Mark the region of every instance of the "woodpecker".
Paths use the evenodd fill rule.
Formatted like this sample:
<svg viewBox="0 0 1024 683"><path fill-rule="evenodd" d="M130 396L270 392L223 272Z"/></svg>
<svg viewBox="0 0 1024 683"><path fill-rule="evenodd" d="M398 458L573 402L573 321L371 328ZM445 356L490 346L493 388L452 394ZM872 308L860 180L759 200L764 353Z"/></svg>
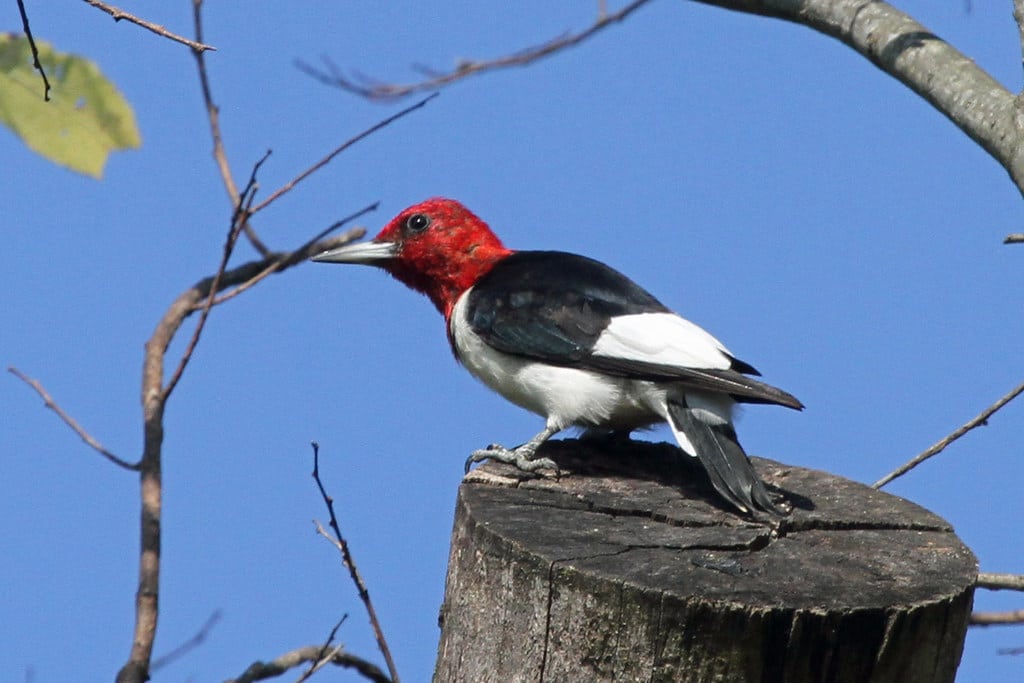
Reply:
<svg viewBox="0 0 1024 683"><path fill-rule="evenodd" d="M515 251L506 247L487 224L454 199L432 198L401 211L374 239L325 251L312 259L319 262L367 264L381 268L409 287L426 295L445 318L448 339L456 359L479 380L508 400L545 418L544 430L514 450L495 445L473 452L467 463L498 459L528 471L557 467L550 459L537 457L538 448L553 435L569 427L618 434L667 422L682 452L699 459L720 497L744 513L781 514L740 446L732 422L736 403L776 404L799 410L804 406L794 395L749 377L761 374L752 366L736 358L713 335L675 313L627 277L601 262L576 254L554 251Z"/></svg>

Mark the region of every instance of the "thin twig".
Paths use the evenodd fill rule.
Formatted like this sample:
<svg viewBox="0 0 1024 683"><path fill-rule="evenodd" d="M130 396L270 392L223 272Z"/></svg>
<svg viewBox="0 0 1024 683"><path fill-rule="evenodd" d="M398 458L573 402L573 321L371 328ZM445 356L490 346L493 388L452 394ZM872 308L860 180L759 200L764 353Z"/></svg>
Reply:
<svg viewBox="0 0 1024 683"><path fill-rule="evenodd" d="M273 260L266 268L250 279L239 285L230 291L214 299L212 306L219 305L242 293L277 271L309 258L319 252L312 251L312 247L327 235L347 223L379 208L379 201L337 221L294 251L288 254L281 255ZM337 238L343 245L365 236L365 228L354 228ZM197 304L196 310L202 307Z"/></svg>
<svg viewBox="0 0 1024 683"><path fill-rule="evenodd" d="M204 643L214 627L222 618L222 614L220 610L215 610L197 632L191 638L162 656L153 659L150 668L151 671L156 670L173 662Z"/></svg>
<svg viewBox="0 0 1024 683"><path fill-rule="evenodd" d="M343 649L343 645L331 646L340 627L347 619L348 615L346 613L334 626L322 646L320 652L307 671L302 674L296 683L302 683L307 680L314 674L330 662L334 655L340 653Z"/></svg>
<svg viewBox="0 0 1024 683"><path fill-rule="evenodd" d="M974 626L1008 625L1024 623L1024 609L1001 612L975 612L971 614L969 621L969 625Z"/></svg>
<svg viewBox="0 0 1024 683"><path fill-rule="evenodd" d="M294 265L324 251L345 245L364 236L365 228L353 228L353 229L333 239L322 242L310 242L295 251L284 254L270 254L270 264L261 271L229 292L214 299L213 306L219 305L246 291L253 286L257 284L268 276ZM200 310L204 304L197 304L193 306L193 310Z"/></svg>
<svg viewBox="0 0 1024 683"><path fill-rule="evenodd" d="M385 660L391 680L395 683L399 683L399 679L393 659L378 619L368 591L351 554L348 544L341 532L334 509L333 499L327 492L319 475L319 445L316 441L312 443L314 458L314 467L312 475L317 485L329 513L329 519L330 525L335 534L334 543L341 553L344 566L348 569L353 582L368 614L379 648ZM318 532L330 538L322 529L320 524L316 522Z"/></svg>
<svg viewBox="0 0 1024 683"><path fill-rule="evenodd" d="M21 17L25 34L33 56L33 65L40 73L44 86L44 101L50 101L49 95L51 87L44 69L39 59L38 50L31 30L29 21L23 0L17 0L17 4Z"/></svg>
<svg viewBox="0 0 1024 683"><path fill-rule="evenodd" d="M194 50L193 54L196 60L202 95L206 111L213 144L213 157L234 210L237 211L243 199L240 195L228 161L223 142L223 138L219 123L219 108L214 101L207 71L205 56L202 51ZM243 224L243 230L251 245L264 257L271 252L257 235L247 219ZM196 41L203 42L202 0L193 0L193 18Z"/></svg>
<svg viewBox="0 0 1024 683"><path fill-rule="evenodd" d="M366 85L358 84L342 75L336 65L327 58L323 59L327 72L323 71L300 61L296 63L297 67L309 75L326 84L334 86L372 100L392 100L418 92L437 89L471 75L513 66L524 66L559 51L580 44L611 24L621 21L650 0L635 0L617 12L608 15L605 7L600 7L597 20L586 29L576 34L564 34L539 45L515 53L491 60L481 61L463 61L451 72L436 74L424 81L408 84L373 83Z"/></svg>
<svg viewBox="0 0 1024 683"><path fill-rule="evenodd" d="M34 389L39 396L44 400L44 405L55 412L84 442L114 464L131 471L138 471L140 466L138 463L131 463L120 458L105 448L58 405L52 398L39 381L29 377L13 366L7 368L9 372L17 377Z"/></svg>
<svg viewBox="0 0 1024 683"><path fill-rule="evenodd" d="M1019 395L1024 392L1024 383L1022 383L994 403L977 416L906 463L873 484L872 488L878 489L906 473L926 460L938 454L955 441L977 427L985 425L991 416Z"/></svg>
<svg viewBox="0 0 1024 683"><path fill-rule="evenodd" d="M275 191L265 200L253 208L252 213L257 213L277 199L291 190L297 184L326 165L338 155L356 143L399 119L424 106L438 94L435 93L387 118L377 123L343 143L320 160Z"/></svg>
<svg viewBox="0 0 1024 683"><path fill-rule="evenodd" d="M1003 243L1005 244L1024 243L1024 233L1013 233L1006 236Z"/></svg>
<svg viewBox="0 0 1024 683"><path fill-rule="evenodd" d="M242 230L242 226L251 214L251 205L255 195L257 172L268 156L263 156L254 166L247 184L241 195L246 199L236 208L222 253L222 258L211 285L210 292L202 309L200 318L172 376L162 391L164 402L170 396L179 381L193 354L210 313L216 293L219 289L219 283L225 272L232 253Z"/></svg>
<svg viewBox="0 0 1024 683"><path fill-rule="evenodd" d="M187 46L199 53L209 50L217 50L213 46L194 41L171 32L162 26L137 17L121 9L97 0L85 0L86 3L109 14L117 22L127 20L156 34Z"/></svg>
<svg viewBox="0 0 1024 683"><path fill-rule="evenodd" d="M996 650L996 653L1000 655L1009 655L1011 656L1024 655L1024 647L1016 647L1014 648L1000 648Z"/></svg>
<svg viewBox="0 0 1024 683"><path fill-rule="evenodd" d="M252 683L280 676L289 670L308 662L314 662L322 657L322 645L311 645L296 649L284 654L269 662L258 661L250 665L243 674L234 679L230 679L225 683ZM329 663L342 667L352 669L374 683L393 683L391 679L377 666L355 655L339 651L332 654Z"/></svg>
<svg viewBox="0 0 1024 683"><path fill-rule="evenodd" d="M317 672L330 663L334 655L343 652L344 645L338 645L326 651L322 651L317 660L312 663L309 669L298 678L295 683L303 683L311 678Z"/></svg>
<svg viewBox="0 0 1024 683"><path fill-rule="evenodd" d="M979 573L976 583L977 587L992 590L1007 590L1024 591L1024 575L1004 573Z"/></svg>

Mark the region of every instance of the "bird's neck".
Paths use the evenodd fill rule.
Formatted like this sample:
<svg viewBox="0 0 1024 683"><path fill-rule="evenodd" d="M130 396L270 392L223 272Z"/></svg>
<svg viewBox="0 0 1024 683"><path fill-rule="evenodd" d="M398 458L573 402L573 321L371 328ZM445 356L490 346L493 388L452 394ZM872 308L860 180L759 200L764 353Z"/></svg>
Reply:
<svg viewBox="0 0 1024 683"><path fill-rule="evenodd" d="M514 252L501 245L481 244L455 253L433 252L422 252L417 254L414 266L401 259L393 263L389 269L394 276L408 286L426 295L444 317L446 321L450 321L452 311L458 298L494 267L496 263Z"/></svg>

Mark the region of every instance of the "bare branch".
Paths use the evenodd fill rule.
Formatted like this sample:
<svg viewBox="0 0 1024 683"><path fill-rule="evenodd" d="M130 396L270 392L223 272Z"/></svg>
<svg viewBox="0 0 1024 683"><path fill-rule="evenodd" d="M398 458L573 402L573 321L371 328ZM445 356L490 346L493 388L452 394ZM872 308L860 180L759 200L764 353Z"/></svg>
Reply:
<svg viewBox="0 0 1024 683"><path fill-rule="evenodd" d="M1012 655L1010 656L1024 655L1024 647L1017 647L1015 648L1000 648L996 650L997 654L1002 655Z"/></svg>
<svg viewBox="0 0 1024 683"><path fill-rule="evenodd" d="M220 264L215 274L198 282L175 299L160 319L145 346L141 393L144 443L142 456L139 463L141 511L140 517L141 541L133 639L128 659L117 675L117 683L143 683L150 679L152 654L159 614L158 606L161 547L163 417L167 402L189 363L218 293L227 288L241 285L250 280L258 281L272 272L281 272L319 252L348 242L364 233L360 230L351 230L345 235L327 240L309 242L299 250L282 254L270 253L248 228L252 215L352 144L401 116L425 104L426 100L378 124L335 151L320 163L301 175L256 208L252 206L257 188L256 173L266 157L255 165L248 184L240 193L232 192L234 185L223 149L216 106L211 95L204 60L197 54L201 84L215 146L215 156L222 171L222 177L233 203L233 213ZM185 319L198 309L201 315L186 348L169 380L164 385L164 365L166 352ZM227 265L241 232L249 230L250 239L264 257L228 271ZM198 38L202 35L201 0L193 0Z"/></svg>
<svg viewBox="0 0 1024 683"><path fill-rule="evenodd" d="M215 610L200 628L195 635L166 654L154 659L150 667L151 671L156 670L176 660L203 644L216 624L221 620L222 614L220 610Z"/></svg>
<svg viewBox="0 0 1024 683"><path fill-rule="evenodd" d="M347 541L341 533L333 505L333 499L327 492L319 475L319 445L316 441L312 443L314 458L314 467L312 475L317 485L329 513L330 525L335 535L333 542L341 552L343 564L348 570L354 584L367 612L380 650L385 660L391 680L395 683L400 683L396 668L369 594L365 584L351 554ZM326 537L331 538L323 530L321 525L316 521L317 531Z"/></svg>
<svg viewBox="0 0 1024 683"><path fill-rule="evenodd" d="M265 200L253 208L252 213L256 214L277 199L288 192L307 177L325 166L338 155L356 143L403 117L424 106L438 94L435 93L408 107L391 116L386 118L346 141L327 155L274 192Z"/></svg>
<svg viewBox="0 0 1024 683"><path fill-rule="evenodd" d="M216 292L219 291L219 284L244 225L251 212L251 204L255 195L257 174L260 167L269 155L269 151L262 159L255 164L249 179L234 213L222 253L222 258L214 278L199 320L175 370L162 391L162 399L165 403L176 386L189 362L196 347L212 307Z"/></svg>
<svg viewBox="0 0 1024 683"><path fill-rule="evenodd" d="M268 276L283 269L290 267L315 255L325 250L341 246L364 236L366 230L362 228L355 228L325 243L320 243L321 239L346 223L356 219L378 208L380 202L376 202L334 223L294 251L287 254L270 254L271 263L256 275L222 296L215 298L212 305L219 305L231 299L257 284ZM201 306L197 304L193 309L198 311Z"/></svg>
<svg viewBox="0 0 1024 683"><path fill-rule="evenodd" d="M1024 243L1024 233L1014 233L1007 235L1004 239L1004 244L1020 243Z"/></svg>
<svg viewBox="0 0 1024 683"><path fill-rule="evenodd" d="M280 676L292 669L308 662L315 662L322 657L322 645L310 645L288 652L269 662L258 661L249 666L243 674L235 679L231 679L225 683L251 683ZM375 665L354 655L337 650L332 652L329 663L345 668L352 669L374 683L394 683L387 675Z"/></svg>
<svg viewBox="0 0 1024 683"><path fill-rule="evenodd" d="M1019 38L1022 49L1022 66L1024 66L1024 0L1014 0L1013 4L1014 6L1013 15L1014 19L1018 26Z"/></svg>
<svg viewBox="0 0 1024 683"><path fill-rule="evenodd" d="M1024 591L1024 575L1004 573L979 573L977 581L977 587L992 590L1007 590Z"/></svg>
<svg viewBox="0 0 1024 683"><path fill-rule="evenodd" d="M1022 383L994 403L977 416L906 463L873 484L872 487L878 489L906 473L926 460L938 454L951 444L973 429L987 424L987 420L995 413L1019 395L1024 391L1024 383Z"/></svg>
<svg viewBox="0 0 1024 683"><path fill-rule="evenodd" d="M297 679L296 683L302 683L312 677L315 673L328 664L333 656L343 650L343 645L331 646L341 625L347 620L348 615L346 613L334 626L331 630L327 638L321 647L321 651L308 669Z"/></svg>
<svg viewBox="0 0 1024 683"><path fill-rule="evenodd" d="M279 260L289 264L299 263L315 254L351 240L359 232L351 230L349 234L316 243L301 252L303 258L295 258L300 253L273 254L269 257L247 263L223 273L219 280L212 276L203 279L178 296L161 318L145 347L142 392L144 419L144 452L140 463L142 545L139 582L136 598L136 624L131 656L117 677L119 683L141 683L149 678L148 672L158 613L161 492L161 453L163 433L162 419L167 397L162 389L164 356L174 337L186 318L202 307L202 303L211 293L246 282L256 276L273 262ZM282 272L291 265L284 265L274 272Z"/></svg>
<svg viewBox="0 0 1024 683"><path fill-rule="evenodd" d="M109 14L116 22L127 20L156 34L187 46L198 53L210 50L216 51L215 47L191 40L171 32L162 26L140 18L118 8L98 0L85 0L86 3Z"/></svg>
<svg viewBox="0 0 1024 683"><path fill-rule="evenodd" d="M1024 146L1019 144L1024 128L1024 116L1020 116L1013 95L974 62L905 13L883 1L823 0L696 0L702 3L741 12L781 19L804 25L841 41L926 100L997 160L1008 172L1019 189L1024 193Z"/></svg>
<svg viewBox="0 0 1024 683"><path fill-rule="evenodd" d="M201 51L192 51L196 60L199 79L213 144L213 157L232 205L233 211L238 211L243 199L239 194L226 154L219 122L219 108L214 101L206 67L205 54ZM267 256L270 251L257 235L246 217L243 226L243 230L251 245L263 256ZM203 36L202 0L193 0L193 18L196 40L202 42Z"/></svg>
<svg viewBox="0 0 1024 683"><path fill-rule="evenodd" d="M373 100L391 100L404 97L414 93L437 89L471 75L514 66L524 66L557 52L580 44L613 23L620 22L650 0L635 0L617 12L608 15L604 2L600 4L597 20L588 28L578 33L567 33L540 44L503 57L484 61L464 61L459 63L454 71L445 73L419 67L419 71L428 75L428 80L409 84L392 84L378 83L358 84L342 75L336 65L327 58L323 60L327 71L322 71L301 61L296 62L297 67L309 75L324 83Z"/></svg>
<svg viewBox="0 0 1024 683"><path fill-rule="evenodd" d="M93 437L89 434L55 402L39 381L29 377L13 366L7 370L34 389L44 401L44 405L55 412L84 442L110 461L122 468L133 471L139 471L139 464L128 462L120 458L105 448Z"/></svg>
<svg viewBox="0 0 1024 683"><path fill-rule="evenodd" d="M969 621L969 626L1011 625L1024 623L1024 609L1001 612L975 612L971 614Z"/></svg>
<svg viewBox="0 0 1024 683"><path fill-rule="evenodd" d="M44 85L44 101L50 101L49 95L51 87L38 55L38 50L31 29L29 21L23 0L17 0L17 5L19 9L24 31L33 56L33 65L35 69L39 71Z"/></svg>

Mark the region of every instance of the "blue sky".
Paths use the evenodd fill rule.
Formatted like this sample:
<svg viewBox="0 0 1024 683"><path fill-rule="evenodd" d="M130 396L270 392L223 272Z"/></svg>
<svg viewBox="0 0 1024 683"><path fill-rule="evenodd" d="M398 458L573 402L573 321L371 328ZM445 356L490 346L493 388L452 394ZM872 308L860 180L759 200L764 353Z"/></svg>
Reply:
<svg viewBox="0 0 1024 683"><path fill-rule="evenodd" d="M757 405L746 410L738 427L749 452L871 483L975 415L1022 380L1024 248L1000 244L1005 234L1021 231L1021 197L994 161L926 103L847 48L808 29L684 2L656 2L578 48L531 66L468 79L446 90L425 108L356 146L257 218L256 227L274 249L295 246L340 217L379 199L382 209L363 220L372 234L403 207L435 194L458 198L484 218L511 247L581 251L623 270L809 406L803 414ZM541 420L493 396L454 363L439 316L429 303L373 269L309 264L269 280L215 312L166 414L163 593L157 655L187 640L215 609L224 615L204 646L157 673L156 680L221 680L294 647L320 642L342 613L350 613L338 636L351 651L380 662L365 615L333 548L314 534L312 519L326 516L311 477L310 439L321 442L323 474L406 681L426 680L432 671L455 495L467 453L490 442L520 443L539 431ZM214 166L192 58L186 49L77 3L28 3L36 36L95 60L136 108L143 149L114 156L101 183L76 176L33 155L9 132L1 132L6 265L0 272L0 361L41 380L61 405L112 451L134 460L142 443L139 392L142 346L173 297L216 267L231 210ZM369 103L311 80L292 64L329 55L337 64L390 80L415 80L414 62L445 69L458 59L498 56L592 22L595 3L294 3L211 3L205 11L210 73L234 172L242 179L267 148L274 152L259 174L263 196L349 137L400 107ZM1 659L15 680L31 669L35 681L110 680L129 652L137 562L137 480L87 449L20 381L9 375L0 383L0 581ZM988 571L1024 571L1020 549L1024 403L1017 403L925 465L887 488L948 518ZM1013 90L1021 87L1019 39L1009 3L913 2L898 3ZM1024 645L1024 629L971 630L960 680L1011 680L1024 664L995 650ZM125 5L177 32L190 34L190 2ZM1019 608L1019 595L980 593L978 609ZM13 3L6 10L9 31L20 25Z"/></svg>

